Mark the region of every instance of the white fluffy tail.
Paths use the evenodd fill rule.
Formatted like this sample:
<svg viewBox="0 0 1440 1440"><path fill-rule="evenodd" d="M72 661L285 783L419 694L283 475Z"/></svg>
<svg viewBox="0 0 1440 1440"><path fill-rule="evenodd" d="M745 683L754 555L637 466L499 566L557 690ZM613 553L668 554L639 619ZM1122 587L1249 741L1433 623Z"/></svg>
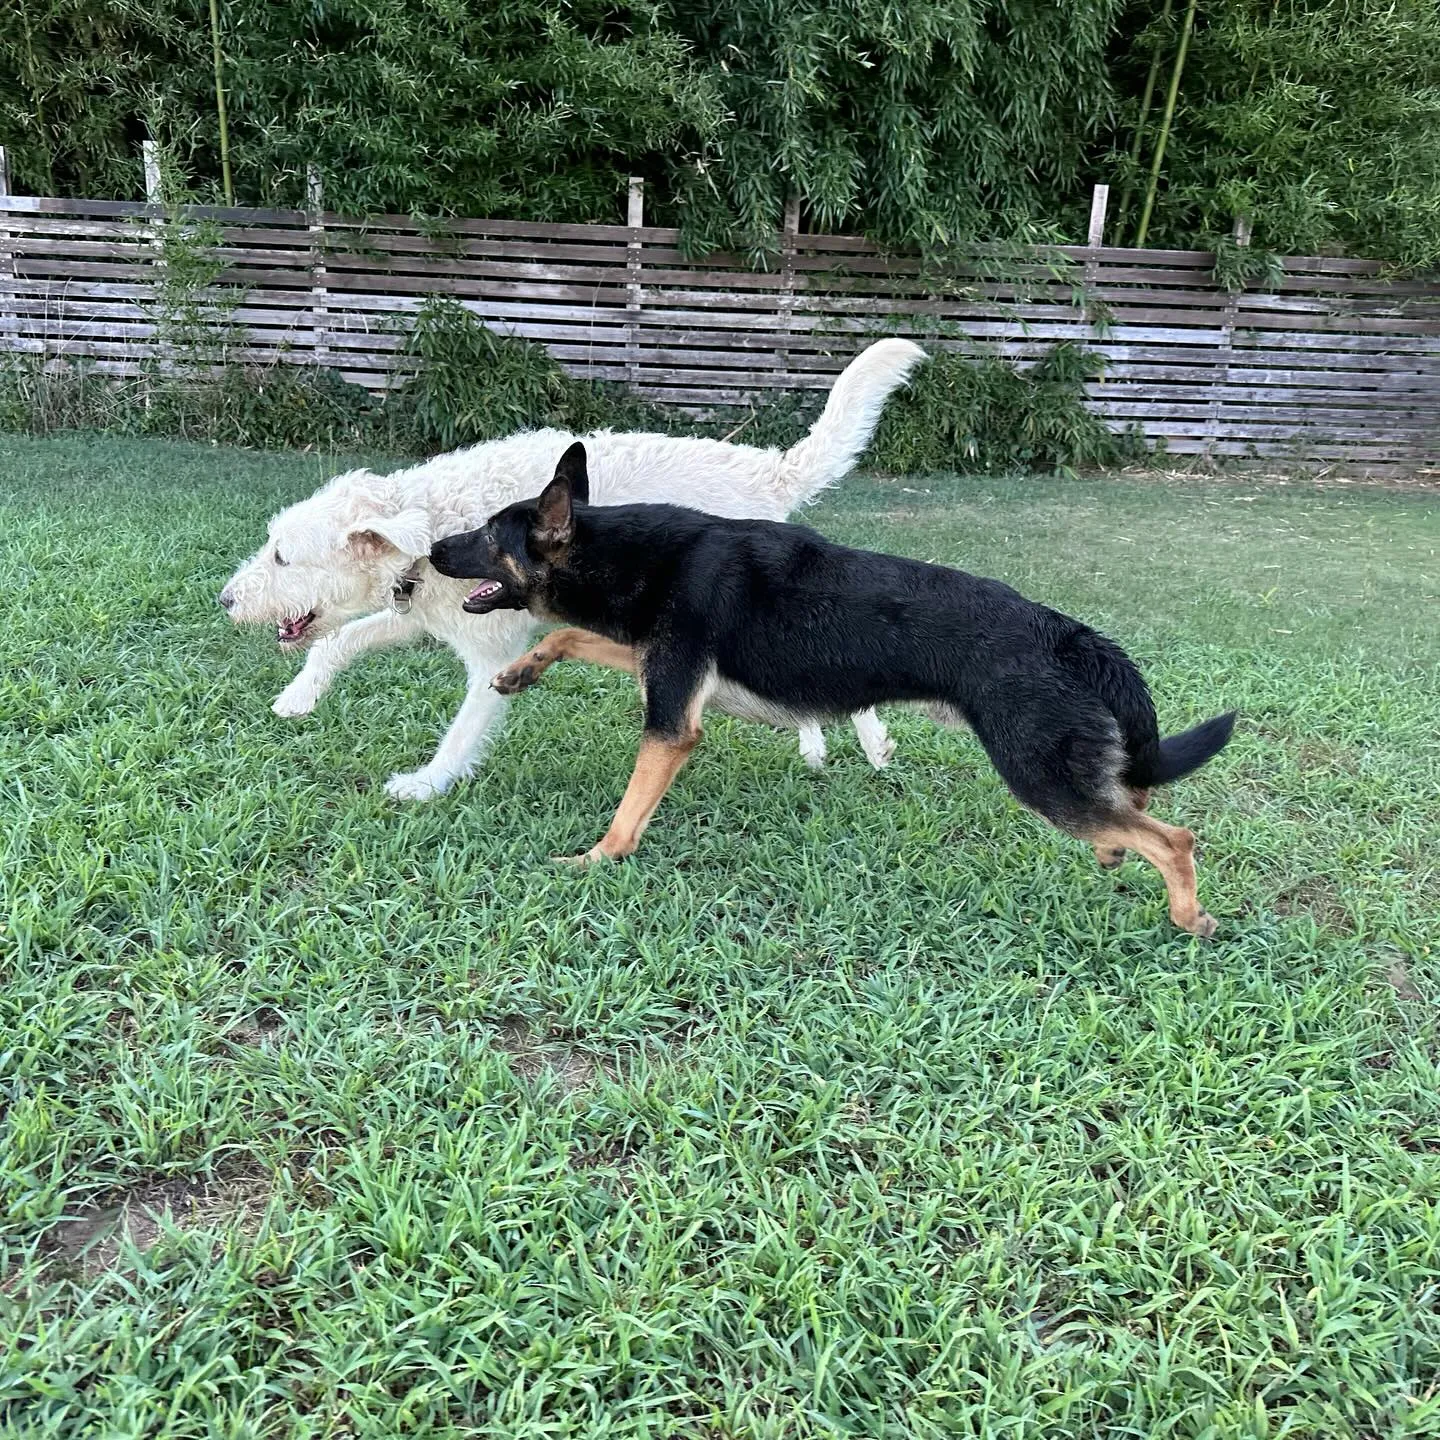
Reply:
<svg viewBox="0 0 1440 1440"><path fill-rule="evenodd" d="M888 397L906 382L914 369L927 358L920 346L907 340L892 338L875 342L859 354L838 377L828 397L824 410L809 434L782 456L777 482L791 509L807 503L846 475L872 438Z"/></svg>

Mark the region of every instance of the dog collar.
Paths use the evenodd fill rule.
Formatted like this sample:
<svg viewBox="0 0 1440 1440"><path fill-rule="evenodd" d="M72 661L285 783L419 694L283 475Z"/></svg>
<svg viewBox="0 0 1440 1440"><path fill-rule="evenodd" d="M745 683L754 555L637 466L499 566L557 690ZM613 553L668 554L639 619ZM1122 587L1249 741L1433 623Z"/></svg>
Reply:
<svg viewBox="0 0 1440 1440"><path fill-rule="evenodd" d="M392 609L399 614L408 614L412 607L414 592L421 582L420 571L423 561L417 559L397 580L392 590L391 603Z"/></svg>

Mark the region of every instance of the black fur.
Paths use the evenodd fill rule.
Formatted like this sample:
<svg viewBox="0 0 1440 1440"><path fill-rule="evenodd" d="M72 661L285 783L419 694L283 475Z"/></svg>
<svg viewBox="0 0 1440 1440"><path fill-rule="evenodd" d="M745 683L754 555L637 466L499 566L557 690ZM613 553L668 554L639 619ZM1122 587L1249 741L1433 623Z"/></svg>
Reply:
<svg viewBox="0 0 1440 1440"><path fill-rule="evenodd" d="M846 548L796 524L718 518L667 505L588 506L585 499L583 445L575 444L541 499L509 506L482 529L438 543L430 558L441 574L503 582L498 598L468 600L466 608L525 607L634 647L641 658L648 734L672 739L688 731L695 696L712 674L798 716L842 716L887 702L925 702L969 723L1015 797L1069 832L1090 837L1142 802L1125 795L1175 780L1210 760L1231 738L1232 713L1162 741L1149 691L1132 661L1116 644L1075 619L1026 599L999 581L916 560Z"/></svg>

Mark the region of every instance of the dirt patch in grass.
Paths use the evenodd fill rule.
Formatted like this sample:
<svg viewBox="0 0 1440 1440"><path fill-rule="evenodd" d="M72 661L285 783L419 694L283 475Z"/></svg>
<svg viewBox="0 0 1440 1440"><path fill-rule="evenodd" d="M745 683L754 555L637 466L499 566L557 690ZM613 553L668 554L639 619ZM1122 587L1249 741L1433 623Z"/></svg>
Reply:
<svg viewBox="0 0 1440 1440"><path fill-rule="evenodd" d="M1346 933L1353 929L1351 918L1333 882L1323 877L1315 876L1299 880L1289 885L1278 894L1274 902L1274 910L1282 916L1310 918L1319 927L1333 932Z"/></svg>
<svg viewBox="0 0 1440 1440"><path fill-rule="evenodd" d="M231 1228L248 1237L256 1233L273 1185L273 1177L259 1172L221 1179L177 1179L139 1186L108 1204L82 1208L52 1227L45 1239L47 1277L89 1280L121 1268L125 1242L143 1252L152 1249L169 1229L183 1233Z"/></svg>
<svg viewBox="0 0 1440 1440"><path fill-rule="evenodd" d="M232 1027L226 1032L225 1039L236 1046L251 1048L261 1045L284 1027L284 1016L273 1007L262 1006L250 1020Z"/></svg>
<svg viewBox="0 0 1440 1440"><path fill-rule="evenodd" d="M1408 967L1403 957L1396 956L1389 961L1385 968L1385 979L1395 992L1398 999L1407 1002L1421 1002L1426 998L1411 978Z"/></svg>
<svg viewBox="0 0 1440 1440"><path fill-rule="evenodd" d="M556 1078L567 1095L590 1089L602 1074L609 1075L608 1069L592 1057L571 1046L546 1041L536 1036L524 1021L511 1020L503 1023L494 1036L494 1045L509 1056L513 1067L523 1078L534 1081L549 1075Z"/></svg>

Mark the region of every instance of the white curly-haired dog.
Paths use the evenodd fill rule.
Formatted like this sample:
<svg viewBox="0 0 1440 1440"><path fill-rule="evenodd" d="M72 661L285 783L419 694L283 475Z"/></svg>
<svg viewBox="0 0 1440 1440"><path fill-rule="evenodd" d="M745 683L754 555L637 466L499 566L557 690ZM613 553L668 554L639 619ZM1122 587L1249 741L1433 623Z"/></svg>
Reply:
<svg viewBox="0 0 1440 1440"><path fill-rule="evenodd" d="M393 775L385 789L396 798L422 800L437 796L469 773L504 703L489 678L527 649L537 623L523 611L499 611L477 618L460 609L467 584L437 575L425 561L435 541L479 526L504 506L542 491L559 457L577 437L557 430L541 430L481 444L384 476L361 470L338 476L313 495L271 518L266 545L237 571L218 598L236 623L274 623L281 649L309 652L302 670L272 703L275 714L291 718L309 713L342 669L366 651L412 642L428 633L458 653L468 672L467 694L431 761L417 771ZM926 356L919 346L893 337L868 346L838 377L820 417L807 437L785 452L704 439L600 432L585 438L594 503L666 502L683 504L725 517L781 520L844 476L871 439L886 401ZM877 769L888 763L894 745L873 709L852 718L865 754ZM818 726L800 731L801 753L811 766L822 764L826 746Z"/></svg>

